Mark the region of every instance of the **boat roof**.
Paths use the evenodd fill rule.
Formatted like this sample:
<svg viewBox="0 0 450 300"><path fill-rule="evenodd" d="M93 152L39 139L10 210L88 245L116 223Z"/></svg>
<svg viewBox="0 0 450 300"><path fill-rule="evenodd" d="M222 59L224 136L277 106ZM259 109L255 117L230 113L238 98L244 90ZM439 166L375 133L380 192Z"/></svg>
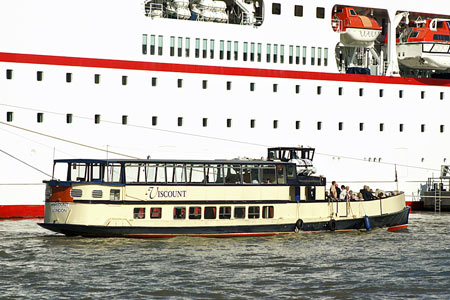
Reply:
<svg viewBox="0 0 450 300"><path fill-rule="evenodd" d="M279 161L255 160L238 159L230 160L223 159L215 160L184 160L162 159L55 159L53 163L79 163L102 164L111 164L118 163L116 164L127 163L141 163L160 164L164 163L173 164L245 164L257 164L261 165L272 164L295 164L293 163Z"/></svg>

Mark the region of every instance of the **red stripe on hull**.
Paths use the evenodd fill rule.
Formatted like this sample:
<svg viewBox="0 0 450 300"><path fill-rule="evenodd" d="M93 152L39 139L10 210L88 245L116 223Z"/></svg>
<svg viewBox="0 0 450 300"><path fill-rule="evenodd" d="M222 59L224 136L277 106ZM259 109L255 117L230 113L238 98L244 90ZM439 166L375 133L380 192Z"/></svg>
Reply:
<svg viewBox="0 0 450 300"><path fill-rule="evenodd" d="M288 70L265 69L201 65L181 64L122 60L72 57L44 55L11 53L0 52L0 61L5 62L68 66L120 69L138 70L168 72L221 75L238 76L263 77L297 79L334 81L356 82L377 83L386 84L419 85L450 86L450 80L423 78L396 77L333 73L296 71Z"/></svg>
<svg viewBox="0 0 450 300"><path fill-rule="evenodd" d="M386 230L390 231L394 231L402 229L404 229L408 228L408 225L401 225L397 226L390 227Z"/></svg>
<svg viewBox="0 0 450 300"><path fill-rule="evenodd" d="M44 218L44 205L0 205L0 219L9 219L30 218Z"/></svg>

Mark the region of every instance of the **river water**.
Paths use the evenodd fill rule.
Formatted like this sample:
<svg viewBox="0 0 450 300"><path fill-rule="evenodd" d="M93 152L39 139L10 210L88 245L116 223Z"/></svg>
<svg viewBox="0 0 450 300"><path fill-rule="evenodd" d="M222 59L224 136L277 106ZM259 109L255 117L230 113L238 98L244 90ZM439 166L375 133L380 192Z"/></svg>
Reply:
<svg viewBox="0 0 450 300"><path fill-rule="evenodd" d="M0 221L0 299L260 299L450 299L450 213L412 213L408 230L393 232L379 229L368 232L303 234L294 234L286 236L241 238L190 238L152 239L98 238L67 237L47 231L35 224L41 220Z"/></svg>

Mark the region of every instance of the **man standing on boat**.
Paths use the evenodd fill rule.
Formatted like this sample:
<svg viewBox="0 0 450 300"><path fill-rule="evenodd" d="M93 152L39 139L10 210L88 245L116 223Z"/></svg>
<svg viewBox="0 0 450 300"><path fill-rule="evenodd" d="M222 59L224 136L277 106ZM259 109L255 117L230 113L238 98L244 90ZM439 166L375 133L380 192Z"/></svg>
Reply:
<svg viewBox="0 0 450 300"><path fill-rule="evenodd" d="M338 199L336 187L337 186L336 181L332 181L332 183L330 189L330 194L331 200L337 201Z"/></svg>

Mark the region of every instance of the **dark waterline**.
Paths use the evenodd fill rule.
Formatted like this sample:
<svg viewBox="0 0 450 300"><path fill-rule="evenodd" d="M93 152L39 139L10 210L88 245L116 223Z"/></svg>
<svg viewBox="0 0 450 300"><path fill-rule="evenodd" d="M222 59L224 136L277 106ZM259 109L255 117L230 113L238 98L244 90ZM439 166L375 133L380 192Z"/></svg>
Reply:
<svg viewBox="0 0 450 300"><path fill-rule="evenodd" d="M409 230L394 232L375 230L370 232L299 234L285 236L241 238L186 238L158 239L93 238L67 237L49 232L36 225L38 220L8 221L0 222L0 299L182 299L253 299L257 298L276 299L450 299L450 213L415 213L410 216Z"/></svg>

